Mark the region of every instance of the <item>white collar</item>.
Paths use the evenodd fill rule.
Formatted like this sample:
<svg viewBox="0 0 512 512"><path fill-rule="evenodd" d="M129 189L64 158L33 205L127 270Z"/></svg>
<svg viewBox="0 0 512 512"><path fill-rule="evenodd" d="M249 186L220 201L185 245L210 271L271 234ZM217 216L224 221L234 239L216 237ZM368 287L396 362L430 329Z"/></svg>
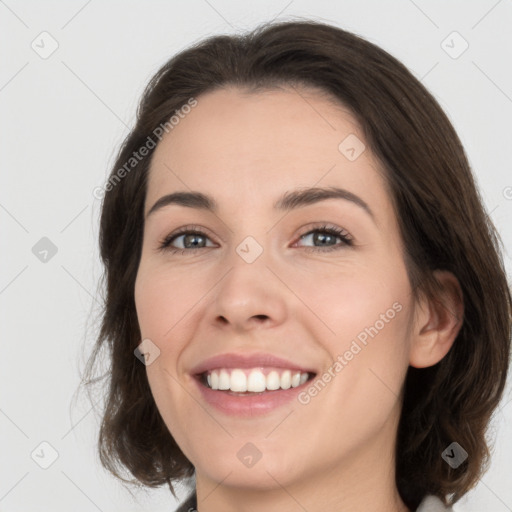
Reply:
<svg viewBox="0 0 512 512"><path fill-rule="evenodd" d="M422 501L419 506L416 512L453 512L452 507L446 507L443 503L438 497L431 495L427 495Z"/></svg>

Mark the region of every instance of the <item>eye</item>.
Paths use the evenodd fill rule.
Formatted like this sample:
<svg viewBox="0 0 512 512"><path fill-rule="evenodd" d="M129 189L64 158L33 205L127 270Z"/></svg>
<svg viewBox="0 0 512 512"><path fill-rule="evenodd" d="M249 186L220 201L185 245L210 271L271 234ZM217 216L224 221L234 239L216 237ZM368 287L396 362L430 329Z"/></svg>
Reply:
<svg viewBox="0 0 512 512"><path fill-rule="evenodd" d="M193 251L207 247L206 243L209 238L205 232L194 226L187 226L182 228L178 231L167 236L159 243L158 250L184 253ZM179 248L173 245L176 242L181 239Z"/></svg>
<svg viewBox="0 0 512 512"><path fill-rule="evenodd" d="M159 242L158 249L165 252L169 251L173 253L178 252L182 254L189 253L215 245L207 245L208 241L211 241L208 235L198 227L194 226L186 226L175 232L170 234ZM309 247L304 245L305 251L322 252L326 252L340 249L344 247L353 245L353 240L350 234L346 230L333 226L322 225L307 232L301 235L299 241L305 241L310 240L314 243L318 243L320 245ZM336 239L340 239L341 243L336 243ZM179 246L173 245L179 241Z"/></svg>
<svg viewBox="0 0 512 512"><path fill-rule="evenodd" d="M337 227L324 225L311 230L300 236L300 241L310 240L321 245L310 247L306 247L306 251L321 252L326 252L343 248L345 246L353 246L353 240L350 234L345 230ZM341 243L336 244L336 239L341 240Z"/></svg>

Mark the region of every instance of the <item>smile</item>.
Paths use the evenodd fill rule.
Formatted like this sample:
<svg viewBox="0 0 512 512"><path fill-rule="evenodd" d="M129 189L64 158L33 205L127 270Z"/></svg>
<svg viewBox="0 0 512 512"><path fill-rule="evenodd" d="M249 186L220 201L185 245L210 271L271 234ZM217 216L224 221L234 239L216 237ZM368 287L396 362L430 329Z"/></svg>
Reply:
<svg viewBox="0 0 512 512"><path fill-rule="evenodd" d="M307 372L303 372L289 369L268 367L264 368L221 368L208 371L203 373L200 377L202 383L213 390L226 391L230 391L238 393L261 393L267 391L285 390L297 387L303 384L310 379L313 375Z"/></svg>
<svg viewBox="0 0 512 512"><path fill-rule="evenodd" d="M315 367L287 358L268 353L249 353L222 353L202 361L190 369L189 373L198 389L200 397L207 404L223 414L249 418L267 414L287 404L294 403L298 395L318 373Z"/></svg>

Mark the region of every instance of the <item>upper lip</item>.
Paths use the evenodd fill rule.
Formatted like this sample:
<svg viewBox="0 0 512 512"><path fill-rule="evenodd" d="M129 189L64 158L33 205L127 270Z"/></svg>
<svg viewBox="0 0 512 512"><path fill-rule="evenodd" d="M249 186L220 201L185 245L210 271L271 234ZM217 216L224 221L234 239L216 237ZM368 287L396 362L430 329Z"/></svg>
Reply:
<svg viewBox="0 0 512 512"><path fill-rule="evenodd" d="M244 368L267 367L278 367L302 372L315 373L313 369L304 366L289 360L266 353L243 354L229 353L225 353L210 358L203 361L191 369L191 374L198 375L211 370L219 368Z"/></svg>

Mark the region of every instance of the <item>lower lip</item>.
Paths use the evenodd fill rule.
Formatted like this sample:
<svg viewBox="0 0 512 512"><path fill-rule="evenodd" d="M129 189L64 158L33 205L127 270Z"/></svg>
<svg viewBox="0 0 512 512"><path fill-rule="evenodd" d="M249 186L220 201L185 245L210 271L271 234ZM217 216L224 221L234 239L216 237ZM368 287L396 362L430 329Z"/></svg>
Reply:
<svg viewBox="0 0 512 512"><path fill-rule="evenodd" d="M291 402L303 390L309 385L311 379L299 386L285 390L266 391L266 392L243 395L235 395L228 391L221 391L213 390L201 383L199 379L194 377L194 379L204 399L211 405L226 414L244 417L251 417L269 412L281 406Z"/></svg>

